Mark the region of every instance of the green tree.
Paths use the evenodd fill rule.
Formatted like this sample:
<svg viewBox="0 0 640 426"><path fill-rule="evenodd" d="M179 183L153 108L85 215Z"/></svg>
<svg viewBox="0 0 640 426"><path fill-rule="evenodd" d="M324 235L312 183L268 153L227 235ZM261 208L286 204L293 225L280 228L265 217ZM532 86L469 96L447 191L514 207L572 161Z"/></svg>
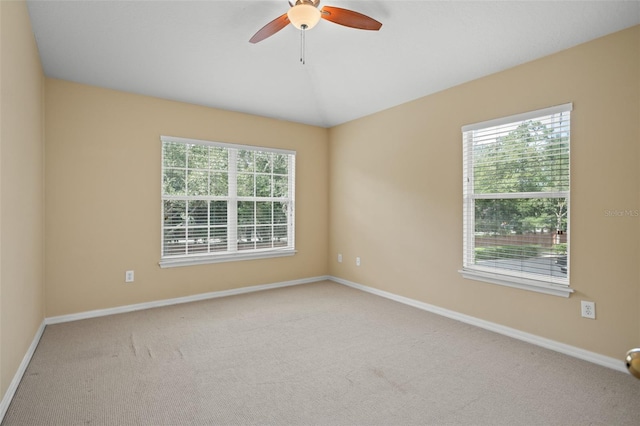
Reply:
<svg viewBox="0 0 640 426"><path fill-rule="evenodd" d="M525 121L506 135L497 137L491 142L474 144L474 189L476 194L491 194L532 193L565 191L569 189L568 173L569 161L568 138L538 121ZM553 197L543 198L497 198L477 199L475 203L476 231L486 234L526 233L544 231L566 231L567 207L567 199Z"/></svg>

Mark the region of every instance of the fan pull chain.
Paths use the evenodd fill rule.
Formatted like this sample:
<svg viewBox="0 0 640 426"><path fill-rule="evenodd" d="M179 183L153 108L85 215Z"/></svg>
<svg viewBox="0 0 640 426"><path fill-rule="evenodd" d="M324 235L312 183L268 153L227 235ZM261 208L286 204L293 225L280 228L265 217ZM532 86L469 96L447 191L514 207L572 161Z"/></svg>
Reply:
<svg viewBox="0 0 640 426"><path fill-rule="evenodd" d="M304 23L301 27L301 38L300 57L300 61L303 65L306 63L305 58L305 34L307 27Z"/></svg>

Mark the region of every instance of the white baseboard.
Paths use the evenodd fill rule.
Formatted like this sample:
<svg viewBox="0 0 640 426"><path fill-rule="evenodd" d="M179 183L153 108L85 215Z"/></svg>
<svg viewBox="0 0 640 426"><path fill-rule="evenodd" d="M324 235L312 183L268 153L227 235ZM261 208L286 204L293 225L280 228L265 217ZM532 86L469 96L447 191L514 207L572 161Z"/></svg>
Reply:
<svg viewBox="0 0 640 426"><path fill-rule="evenodd" d="M599 365L629 374L628 373L625 362L621 360L603 355L559 342L515 329L460 313L412 299L377 289L336 277L330 276L328 280L347 286L389 299L436 314L491 331L548 349Z"/></svg>
<svg viewBox="0 0 640 426"><path fill-rule="evenodd" d="M31 360L44 331L45 327L45 322L43 321L40 325L20 365L0 403L0 423L2 422L20 382Z"/></svg>
<svg viewBox="0 0 640 426"><path fill-rule="evenodd" d="M159 307L179 304L210 299L236 295L278 288L311 283L331 279L327 276L314 277L289 281L240 288L206 293L176 298L147 302L136 304L104 309L88 311L79 313L45 318L45 322L47 325L99 317L129 312Z"/></svg>

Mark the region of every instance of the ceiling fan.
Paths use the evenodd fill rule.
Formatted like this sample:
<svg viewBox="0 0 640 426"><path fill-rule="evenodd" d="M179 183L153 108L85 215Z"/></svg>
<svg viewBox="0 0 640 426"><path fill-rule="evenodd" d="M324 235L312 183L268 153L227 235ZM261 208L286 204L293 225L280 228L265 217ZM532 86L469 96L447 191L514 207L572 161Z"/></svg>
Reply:
<svg viewBox="0 0 640 426"><path fill-rule="evenodd" d="M325 6L320 9L317 8L321 0L289 0L290 8L288 12L280 16L267 24L256 33L249 41L252 43L257 43L273 35L291 23L298 29L303 31L311 29L318 23L321 18L334 23L357 29L378 31L381 28L382 24L374 19L360 13L351 10L335 7Z"/></svg>

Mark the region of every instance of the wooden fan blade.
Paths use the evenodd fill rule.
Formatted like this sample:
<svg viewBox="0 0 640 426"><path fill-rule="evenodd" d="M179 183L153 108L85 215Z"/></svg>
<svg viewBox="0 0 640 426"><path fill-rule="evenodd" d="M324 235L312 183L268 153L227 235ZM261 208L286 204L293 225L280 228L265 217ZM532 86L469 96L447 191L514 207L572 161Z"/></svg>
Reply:
<svg viewBox="0 0 640 426"><path fill-rule="evenodd" d="M289 19L286 13L267 24L256 33L249 41L251 43L257 43L273 35L285 27L290 23Z"/></svg>
<svg viewBox="0 0 640 426"><path fill-rule="evenodd" d="M360 13L350 10L336 7L324 6L321 11L321 17L326 20L345 26L358 29L369 30L379 30L383 24L374 19Z"/></svg>

